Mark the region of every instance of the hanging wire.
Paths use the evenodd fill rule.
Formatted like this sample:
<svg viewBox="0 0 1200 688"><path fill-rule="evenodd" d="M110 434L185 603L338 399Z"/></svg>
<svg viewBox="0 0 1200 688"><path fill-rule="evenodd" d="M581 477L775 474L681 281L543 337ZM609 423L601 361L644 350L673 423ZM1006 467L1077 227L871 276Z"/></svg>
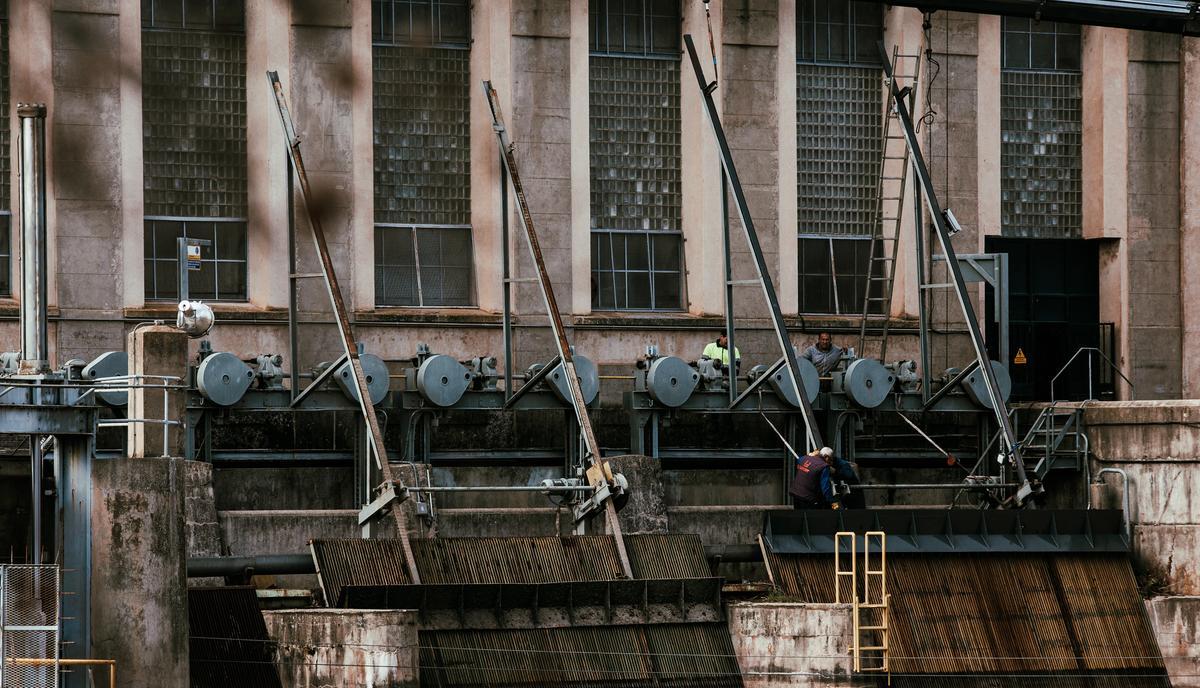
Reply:
<svg viewBox="0 0 1200 688"><path fill-rule="evenodd" d="M707 27L708 36L714 71L712 84L715 88L718 80L718 76L717 53L715 47L715 42L712 27L710 9L710 0L703 0Z"/></svg>
<svg viewBox="0 0 1200 688"><path fill-rule="evenodd" d="M927 81L925 103L926 110L917 120L915 124L915 132L920 133L922 125L932 126L938 114L932 103L933 86L941 70L940 64L933 56L931 41L931 13L927 12L923 14L922 29L925 49L924 54L926 60L933 70Z"/></svg>

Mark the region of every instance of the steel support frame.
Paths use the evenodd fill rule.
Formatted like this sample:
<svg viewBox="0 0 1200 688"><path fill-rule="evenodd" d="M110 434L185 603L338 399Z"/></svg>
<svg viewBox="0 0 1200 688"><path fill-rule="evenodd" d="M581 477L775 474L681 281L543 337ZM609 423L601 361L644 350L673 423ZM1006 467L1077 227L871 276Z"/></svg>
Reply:
<svg viewBox="0 0 1200 688"><path fill-rule="evenodd" d="M584 447L592 466L586 470L587 481L598 491L593 500L609 489L605 463L588 414L587 406L576 371L571 348L545 264L518 168L514 146L506 128L498 96L490 81L483 81L483 88L493 122L493 128L497 136L503 169L515 200L532 262L537 272L537 281L553 332L556 346ZM605 499L603 505L607 527L614 539L624 574L632 579L632 572L615 506L612 499ZM511 281L506 281L505 288L509 288Z"/></svg>
<svg viewBox="0 0 1200 688"><path fill-rule="evenodd" d="M931 178L917 139L912 118L900 88L892 77L893 66L882 41L877 44L886 78L886 83L890 84L889 104L896 110L913 163L913 169L930 215L937 239L942 251L956 296L963 314L993 411L1001 431L1002 440L1001 455L1013 464L1020 485L1015 496L1015 504L1019 506L1031 495L1042 490L1041 485L1029 481L1020 452L1020 448L992 369L977 317L967 289L951 239L949 224L936 196Z"/></svg>
<svg viewBox="0 0 1200 688"><path fill-rule="evenodd" d="M267 71L267 80L272 91L287 145L288 156L308 213L314 245L320 259L323 278L335 315L343 351L350 365L359 405L369 431L367 439L383 479L378 498L360 512L359 524L368 538L373 532L371 520L391 510L412 581L419 582L419 574L409 540L406 518L399 502L404 498L405 486L393 476L378 419L368 391L368 387L351 327L348 310L343 299L314 198L312 194L300 149L300 139L295 130L277 71Z"/></svg>
<svg viewBox="0 0 1200 688"><path fill-rule="evenodd" d="M716 87L716 81L708 83L691 35L686 34L684 40L701 95L707 117L715 138L722 165L723 179L728 182L722 187L723 199L726 189L732 193L755 266L759 282L769 309L772 323L780 349L791 375L790 383L801 405L800 410L804 418L809 448L822 447L823 441L812 407L805 392L801 388L797 357L784 322L774 286L765 260L748 205L712 94ZM727 327L732 335L731 319L732 287L729 272L730 253L727 238L726 243L726 311ZM730 402L736 400L736 388L730 385ZM733 342L731 338L731 366L735 367L733 349ZM727 222L727 213L723 213L723 222Z"/></svg>

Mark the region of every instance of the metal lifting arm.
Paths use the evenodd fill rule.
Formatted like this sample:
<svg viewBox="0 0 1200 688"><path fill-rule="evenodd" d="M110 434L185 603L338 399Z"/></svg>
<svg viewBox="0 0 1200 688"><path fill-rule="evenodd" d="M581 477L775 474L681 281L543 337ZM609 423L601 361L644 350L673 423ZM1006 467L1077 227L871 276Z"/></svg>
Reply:
<svg viewBox="0 0 1200 688"><path fill-rule="evenodd" d="M774 288L740 181L712 95L715 85L705 81L704 72L691 36L684 35L684 40L703 100L708 119L716 140L723 168L735 201L762 289L769 308L772 323L782 355L791 374L791 384L800 403L810 448L823 446L823 441L807 394L801 389L797 358L786 329Z"/></svg>
<svg viewBox="0 0 1200 688"><path fill-rule="evenodd" d="M891 78L893 68L882 42L878 44L887 82L891 84L889 98L898 115L911 156L914 170L918 179L920 192L925 199L936 234L946 260L947 267L975 352L979 371L982 375L1003 440L1002 454L1009 458L1017 473L1017 481L1020 485L1015 500L1019 506L1033 493L1041 491L1041 486L1034 484L1028 479L1015 434L988 357L976 314L968 293L950 237L948 222L935 194L929 172L918 143L913 123L901 87Z"/></svg>
<svg viewBox="0 0 1200 688"><path fill-rule="evenodd" d="M484 81L483 86L498 139L503 164L508 176L524 229L531 258L537 272L537 280L554 335L559 360L570 395L574 412L591 465L587 472L588 483L600 490L612 480L601 454L600 448L588 415L586 402L577 375L571 349L539 243L519 173L513 144L508 134L497 94L490 81ZM627 577L633 577L613 499L606 499L604 505L607 526L615 541L623 570Z"/></svg>
<svg viewBox="0 0 1200 688"><path fill-rule="evenodd" d="M315 247L320 259L325 284L334 310L339 333L345 356L349 361L360 408L368 428L368 442L383 477L380 495L360 515L360 525L388 509L392 512L412 583L420 585L420 578L409 540L406 519L399 503L405 496L404 484L393 477L379 423L370 396L367 383L351 328L347 309L343 299L318 212L315 206L300 149L300 140L296 133L277 72L268 70L267 77L274 96L287 144L288 152L309 217Z"/></svg>

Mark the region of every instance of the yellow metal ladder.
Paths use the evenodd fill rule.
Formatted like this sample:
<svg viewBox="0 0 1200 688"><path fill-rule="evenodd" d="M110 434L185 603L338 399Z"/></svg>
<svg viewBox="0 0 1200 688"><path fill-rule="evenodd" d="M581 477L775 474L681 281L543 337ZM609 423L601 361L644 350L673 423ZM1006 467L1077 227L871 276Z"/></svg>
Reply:
<svg viewBox="0 0 1200 688"><path fill-rule="evenodd" d="M887 592L886 565L886 534L881 531L867 531L863 536L862 595L859 594L857 543L858 537L854 532L842 531L835 534L835 603L841 603L843 582L849 583L854 639L851 648L854 672L863 673L887 673L890 681L889 650L889 610L890 596ZM849 545L848 567L842 555L844 542Z"/></svg>

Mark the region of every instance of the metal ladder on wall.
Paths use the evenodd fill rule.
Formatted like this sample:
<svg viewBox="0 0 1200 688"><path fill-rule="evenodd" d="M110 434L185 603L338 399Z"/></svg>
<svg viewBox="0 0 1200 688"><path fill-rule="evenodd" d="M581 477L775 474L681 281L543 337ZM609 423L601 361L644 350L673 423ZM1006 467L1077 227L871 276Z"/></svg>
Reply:
<svg viewBox="0 0 1200 688"><path fill-rule="evenodd" d="M859 673L887 673L890 685L889 644L889 612L890 596L887 592L886 575L886 534L881 531L869 531L863 534L863 564L860 597L857 561L857 533L841 530L835 534L834 548L835 558L835 603L841 604L843 579L848 579L852 607L853 643L851 650L854 672ZM842 561L843 543L849 540L849 568L843 568ZM873 565L872 546L874 539L878 562Z"/></svg>
<svg viewBox="0 0 1200 688"><path fill-rule="evenodd" d="M898 115L889 98L883 125L883 148L876 188L876 209L877 231L872 240L857 352L859 357L867 357L869 343L875 350L869 353L883 361L886 350L899 241L909 163L909 152L902 129L898 122ZM893 76L884 80L885 88L890 94L893 80L898 80L901 88L909 88L908 99L910 112L915 106L918 82L924 49L923 43L915 55L900 54L897 47L893 47L892 54Z"/></svg>

